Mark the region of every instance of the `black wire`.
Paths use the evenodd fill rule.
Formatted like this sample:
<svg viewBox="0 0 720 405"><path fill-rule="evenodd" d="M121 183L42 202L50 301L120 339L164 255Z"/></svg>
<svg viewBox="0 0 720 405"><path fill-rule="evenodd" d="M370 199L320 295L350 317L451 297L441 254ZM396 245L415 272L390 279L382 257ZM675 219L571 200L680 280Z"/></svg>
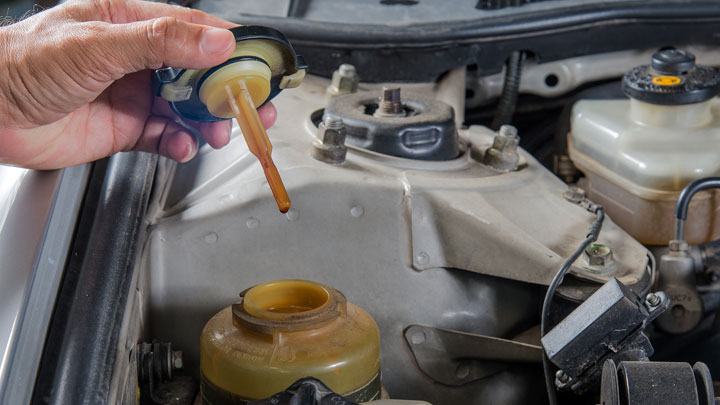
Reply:
<svg viewBox="0 0 720 405"><path fill-rule="evenodd" d="M543 304L541 318L541 337L546 335L549 322L549 309L556 291L573 264L590 244L596 241L599 235L605 215L602 206L594 205L594 210L596 214L596 218L592 224L585 239L580 245L563 264L558 272L554 277L547 290ZM557 401L553 376L549 360L546 352L543 347L542 356L542 361L548 398L550 405L556 405Z"/></svg>
<svg viewBox="0 0 720 405"><path fill-rule="evenodd" d="M720 188L720 177L710 177L696 180L686 186L681 193L678 199L675 211L676 224L675 231L675 240L684 240L684 221L686 220L689 206L691 199L697 192L709 189Z"/></svg>
<svg viewBox="0 0 720 405"><path fill-rule="evenodd" d="M515 51L510 56L508 60L502 91L491 126L492 130L498 130L502 125L510 123L516 107L521 79L523 62L525 58L524 52L520 51Z"/></svg>

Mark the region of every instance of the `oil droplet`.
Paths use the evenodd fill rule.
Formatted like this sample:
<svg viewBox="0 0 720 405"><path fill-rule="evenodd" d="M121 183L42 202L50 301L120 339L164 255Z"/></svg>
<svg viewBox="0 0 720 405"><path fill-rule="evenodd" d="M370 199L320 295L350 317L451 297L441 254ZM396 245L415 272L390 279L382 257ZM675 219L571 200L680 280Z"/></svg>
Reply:
<svg viewBox="0 0 720 405"><path fill-rule="evenodd" d="M296 209L292 209L292 207L285 215L289 221L296 221L299 215Z"/></svg>
<svg viewBox="0 0 720 405"><path fill-rule="evenodd" d="M257 218L251 217L249 217L246 222L246 226L250 229L253 229L258 227L260 222Z"/></svg>
<svg viewBox="0 0 720 405"><path fill-rule="evenodd" d="M428 264L430 258L428 254L422 251L416 255L416 262L420 265L424 265Z"/></svg>
<svg viewBox="0 0 720 405"><path fill-rule="evenodd" d="M420 331L419 331L411 335L411 342L416 345L419 344L423 343L426 339L424 332Z"/></svg>
<svg viewBox="0 0 720 405"><path fill-rule="evenodd" d="M350 213L352 217L358 218L364 214L364 210L363 207L359 206L353 206L352 208L351 206Z"/></svg>
<svg viewBox="0 0 720 405"><path fill-rule="evenodd" d="M218 234L214 232L208 232L204 237L205 242L209 244L211 244L217 242L218 238Z"/></svg>

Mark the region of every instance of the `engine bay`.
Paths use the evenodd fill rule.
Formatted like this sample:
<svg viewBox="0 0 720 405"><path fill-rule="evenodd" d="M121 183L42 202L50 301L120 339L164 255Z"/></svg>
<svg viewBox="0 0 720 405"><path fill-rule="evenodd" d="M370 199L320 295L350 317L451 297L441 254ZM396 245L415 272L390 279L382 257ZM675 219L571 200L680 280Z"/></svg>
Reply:
<svg viewBox="0 0 720 405"><path fill-rule="evenodd" d="M298 403L517 404L715 404L714 376L720 376L717 309L720 303L719 180L720 118L720 49L704 38L704 26L680 41L665 31L639 45L631 38L616 49L577 45L577 52L554 48L536 38L489 41L488 48L459 39L441 50L432 41L415 55L404 36L398 50L369 48L372 37L391 34L367 31L368 38L347 32L323 44L316 37L323 27L301 30L317 9L309 8L286 25L292 57L268 68L269 94L279 116L268 132L268 148L293 205L281 214L257 153L246 141L248 130L234 122L230 143L218 151L203 143L196 158L184 165L165 159L109 162L97 179L99 201L114 191L103 186L127 166L152 168L137 175L141 198L132 233L132 256L117 289L129 292L116 302L113 339L104 383L111 403L174 404ZM181 113L194 114L206 71L187 80L179 70L162 68L160 93ZM271 15L240 16L223 2L203 0L196 7L227 18L267 25L280 21ZM90 252L102 228L94 224L84 238ZM64 351L42 361L59 370ZM549 43L560 49L563 43L548 32ZM64 329L49 333L61 341ZM567 47L582 41L572 36Z"/></svg>

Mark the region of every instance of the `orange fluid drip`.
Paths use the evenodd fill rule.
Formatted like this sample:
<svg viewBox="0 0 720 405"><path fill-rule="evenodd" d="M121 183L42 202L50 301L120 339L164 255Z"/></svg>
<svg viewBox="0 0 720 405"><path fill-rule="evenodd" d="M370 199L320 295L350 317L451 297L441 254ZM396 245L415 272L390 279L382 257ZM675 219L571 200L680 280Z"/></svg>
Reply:
<svg viewBox="0 0 720 405"><path fill-rule="evenodd" d="M285 213L291 208L291 202L278 171L271 157L272 147L267 134L261 121L246 85L242 79L238 79L237 84L240 90L236 97L228 83L225 87L228 97L228 102L236 118L251 153L256 156L262 166L263 170L279 209L281 213Z"/></svg>

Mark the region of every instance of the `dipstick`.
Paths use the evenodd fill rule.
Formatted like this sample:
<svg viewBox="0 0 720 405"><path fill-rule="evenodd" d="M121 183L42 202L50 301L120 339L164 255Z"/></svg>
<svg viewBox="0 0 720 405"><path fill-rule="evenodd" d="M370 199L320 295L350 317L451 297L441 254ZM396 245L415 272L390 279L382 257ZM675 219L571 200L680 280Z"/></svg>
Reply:
<svg viewBox="0 0 720 405"><path fill-rule="evenodd" d="M272 147L267 134L258 114L247 86L244 80L238 79L236 83L240 90L236 96L229 83L225 85L228 102L236 118L251 153L256 156L261 165L279 209L282 213L286 213L291 207L291 202L278 171L271 157Z"/></svg>

